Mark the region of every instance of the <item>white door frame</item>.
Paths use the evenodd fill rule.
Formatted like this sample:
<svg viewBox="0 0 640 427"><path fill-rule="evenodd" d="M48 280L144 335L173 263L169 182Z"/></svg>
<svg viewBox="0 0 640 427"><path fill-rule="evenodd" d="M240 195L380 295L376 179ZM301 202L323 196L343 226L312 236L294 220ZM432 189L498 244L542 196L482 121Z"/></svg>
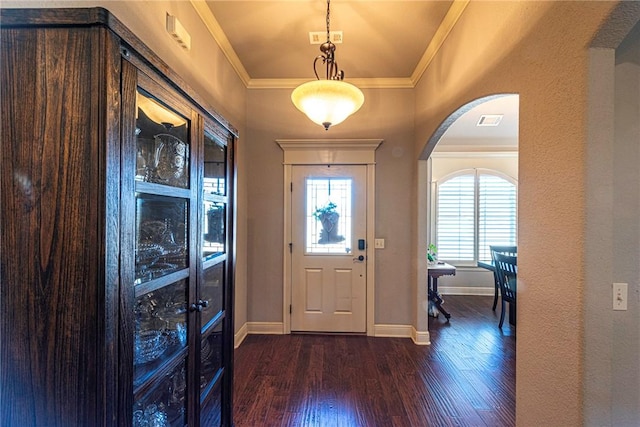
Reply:
<svg viewBox="0 0 640 427"><path fill-rule="evenodd" d="M366 219L367 224L366 231L367 246L366 251L367 262L366 307L366 335L374 336L375 306L375 260L373 243L375 238L375 151L383 141L382 139L357 139L335 140L325 139L303 140L284 140L280 139L275 142L284 150L284 172L283 191L284 197L283 284L283 334L291 334L291 319L290 308L291 304L292 256L290 245L292 241L292 204L291 196L292 166L297 165L336 165L340 164L353 165L366 165L367 194Z"/></svg>

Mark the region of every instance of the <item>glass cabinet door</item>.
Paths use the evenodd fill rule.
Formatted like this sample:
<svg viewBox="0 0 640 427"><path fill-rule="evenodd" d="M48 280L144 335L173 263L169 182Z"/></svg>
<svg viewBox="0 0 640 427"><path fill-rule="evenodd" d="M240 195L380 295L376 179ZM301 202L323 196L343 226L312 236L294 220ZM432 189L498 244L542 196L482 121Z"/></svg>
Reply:
<svg viewBox="0 0 640 427"><path fill-rule="evenodd" d="M228 314L228 296L224 289L229 289L230 277L228 257L230 239L228 226L230 213L229 198L229 155L227 142L217 138L211 133L205 131L203 164L202 219L201 227L202 261L202 276L199 282L199 293L202 300L206 302L200 314L200 399L201 403L200 426L219 426L231 422L223 418L223 406L229 397L222 393L226 382L230 379L231 371L227 366L230 355L225 349L225 336L228 336L231 323Z"/></svg>
<svg viewBox="0 0 640 427"><path fill-rule="evenodd" d="M189 153L188 136L189 128L187 120L178 114L164 106L143 92L138 91L136 99L137 105L136 132L137 139L136 180L173 186L181 188L187 188L189 183Z"/></svg>
<svg viewBox="0 0 640 427"><path fill-rule="evenodd" d="M141 89L137 89L136 104L135 217L135 252L133 370L133 403L132 426L137 427L156 426L160 427L185 426L188 422L188 383L189 292L191 280L189 265L190 238L192 225L189 217L193 202L190 190L190 121Z"/></svg>

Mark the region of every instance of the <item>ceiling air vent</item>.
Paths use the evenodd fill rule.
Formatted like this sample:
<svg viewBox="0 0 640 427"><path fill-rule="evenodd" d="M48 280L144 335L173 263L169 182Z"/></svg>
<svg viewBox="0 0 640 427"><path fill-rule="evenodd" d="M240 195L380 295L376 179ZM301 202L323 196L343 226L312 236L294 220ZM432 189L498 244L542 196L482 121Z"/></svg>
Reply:
<svg viewBox="0 0 640 427"><path fill-rule="evenodd" d="M479 127L484 126L498 126L504 116L501 114L495 114L493 115L489 114L487 115L481 115L477 123L478 128Z"/></svg>
<svg viewBox="0 0 640 427"><path fill-rule="evenodd" d="M309 32L309 36L310 44L321 44L327 41L326 39L327 37L326 31L324 32ZM331 42L335 44L341 44L343 37L343 31L330 31L329 37Z"/></svg>

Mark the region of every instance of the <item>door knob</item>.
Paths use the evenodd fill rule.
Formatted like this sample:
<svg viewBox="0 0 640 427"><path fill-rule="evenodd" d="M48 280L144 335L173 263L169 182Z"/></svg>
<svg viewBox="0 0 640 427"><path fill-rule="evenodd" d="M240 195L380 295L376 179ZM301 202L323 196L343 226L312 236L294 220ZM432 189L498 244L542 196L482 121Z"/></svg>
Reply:
<svg viewBox="0 0 640 427"><path fill-rule="evenodd" d="M354 257L353 260L356 261L364 261L365 257L362 255L357 256L359 257Z"/></svg>
<svg viewBox="0 0 640 427"><path fill-rule="evenodd" d="M209 305L209 301L200 299L197 303L192 303L190 306L190 310L193 312L198 311L196 312L200 312L204 309L202 308L207 308Z"/></svg>

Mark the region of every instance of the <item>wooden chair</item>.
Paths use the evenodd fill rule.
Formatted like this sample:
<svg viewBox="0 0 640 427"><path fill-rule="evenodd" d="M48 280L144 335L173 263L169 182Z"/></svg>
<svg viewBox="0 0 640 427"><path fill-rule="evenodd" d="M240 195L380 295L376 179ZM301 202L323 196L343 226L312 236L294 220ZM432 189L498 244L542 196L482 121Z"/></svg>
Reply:
<svg viewBox="0 0 640 427"><path fill-rule="evenodd" d="M517 256L517 246L505 246L491 245L490 247L489 245L492 261L495 266L495 260L494 253L499 253L506 254L512 256ZM493 303L492 310L496 310L500 290L500 286L496 272L494 267L494 284L495 288L494 299Z"/></svg>
<svg viewBox="0 0 640 427"><path fill-rule="evenodd" d="M515 325L516 313L517 277L517 257L496 252L495 257L495 268L500 286L501 298L501 314L499 324L499 328L502 328L506 309L506 303L509 302L510 319Z"/></svg>

